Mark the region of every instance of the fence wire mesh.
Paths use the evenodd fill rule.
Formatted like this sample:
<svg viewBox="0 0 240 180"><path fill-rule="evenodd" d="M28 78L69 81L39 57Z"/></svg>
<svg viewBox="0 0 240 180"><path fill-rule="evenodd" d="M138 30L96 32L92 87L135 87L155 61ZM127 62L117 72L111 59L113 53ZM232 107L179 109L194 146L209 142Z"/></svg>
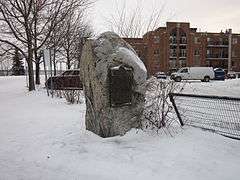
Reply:
<svg viewBox="0 0 240 180"><path fill-rule="evenodd" d="M202 128L205 129L211 130L217 133L234 138L240 139L240 98L221 97L217 96L207 96L191 95L177 94L173 94L174 100L181 117L184 124Z"/></svg>

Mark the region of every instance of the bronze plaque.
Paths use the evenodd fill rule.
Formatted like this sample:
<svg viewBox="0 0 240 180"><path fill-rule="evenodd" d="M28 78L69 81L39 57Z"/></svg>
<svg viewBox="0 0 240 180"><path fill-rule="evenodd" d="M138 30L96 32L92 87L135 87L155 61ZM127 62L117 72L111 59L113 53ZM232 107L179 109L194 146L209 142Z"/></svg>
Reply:
<svg viewBox="0 0 240 180"><path fill-rule="evenodd" d="M133 76L133 72L132 68L126 67L122 65L123 66L112 67L109 71L108 75L109 75L110 84L109 86L110 102L112 107L117 107L131 105L132 101L132 96Z"/></svg>

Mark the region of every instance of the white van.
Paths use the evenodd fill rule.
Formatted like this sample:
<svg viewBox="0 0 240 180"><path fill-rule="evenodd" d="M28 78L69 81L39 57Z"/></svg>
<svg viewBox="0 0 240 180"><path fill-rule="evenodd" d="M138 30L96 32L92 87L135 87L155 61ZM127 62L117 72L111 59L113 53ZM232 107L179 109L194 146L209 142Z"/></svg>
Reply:
<svg viewBox="0 0 240 180"><path fill-rule="evenodd" d="M182 80L200 80L204 82L208 82L211 80L209 79L214 79L215 76L214 71L212 67L186 67L179 69L176 73L172 73L171 75L171 79L175 80L176 82L180 82Z"/></svg>

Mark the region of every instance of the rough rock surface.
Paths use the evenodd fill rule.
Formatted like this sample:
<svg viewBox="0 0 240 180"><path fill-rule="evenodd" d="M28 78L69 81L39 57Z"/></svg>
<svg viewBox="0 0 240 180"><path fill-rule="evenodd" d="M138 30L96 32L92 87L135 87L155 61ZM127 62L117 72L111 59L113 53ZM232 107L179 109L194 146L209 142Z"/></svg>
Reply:
<svg viewBox="0 0 240 180"><path fill-rule="evenodd" d="M130 45L129 45L117 35L111 32L106 32L101 35L95 40L90 40L85 44L81 60L80 71L80 76L83 83L87 109L86 112L85 122L87 130L89 130L102 137L109 137L119 135L123 135L132 128L139 127L141 123L140 120L144 106L145 96L145 89L144 85L147 77L147 72L144 65ZM110 88L109 72L109 68L117 67L121 66L126 66L131 68L133 73L132 96L130 105L125 105L117 107L111 106L109 87Z"/></svg>

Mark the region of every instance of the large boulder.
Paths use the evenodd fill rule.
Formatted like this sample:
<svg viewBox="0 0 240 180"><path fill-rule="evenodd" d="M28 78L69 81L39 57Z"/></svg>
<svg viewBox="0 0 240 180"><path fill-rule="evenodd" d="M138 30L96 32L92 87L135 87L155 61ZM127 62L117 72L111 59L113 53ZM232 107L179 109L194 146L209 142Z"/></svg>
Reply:
<svg viewBox="0 0 240 180"><path fill-rule="evenodd" d="M107 32L102 34L95 40L91 40L87 41L83 49L80 67L80 75L86 99L86 115L85 119L86 129L102 137L109 137L119 135L123 135L132 128L138 128L141 124L141 118L144 106L145 98L145 83L147 76L147 72L143 63L139 58L133 48L113 32Z"/></svg>

